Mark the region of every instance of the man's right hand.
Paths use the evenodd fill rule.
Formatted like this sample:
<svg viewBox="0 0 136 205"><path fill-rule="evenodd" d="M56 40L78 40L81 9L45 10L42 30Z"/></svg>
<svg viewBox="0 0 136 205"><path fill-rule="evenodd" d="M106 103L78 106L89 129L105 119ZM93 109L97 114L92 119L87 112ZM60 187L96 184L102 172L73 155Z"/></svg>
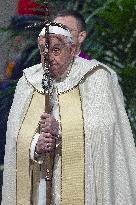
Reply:
<svg viewBox="0 0 136 205"><path fill-rule="evenodd" d="M37 143L36 148L36 152L39 154L44 154L44 153L53 151L54 147L55 149L56 143L56 138L58 137L59 129L59 124L53 116L44 112L41 116L40 118L41 118L39 122L40 122L40 136Z"/></svg>
<svg viewBox="0 0 136 205"><path fill-rule="evenodd" d="M45 133L43 132L41 133L36 146L36 151L38 154L42 154L53 151L53 149L54 149L56 145L55 140L55 136L54 136L49 133Z"/></svg>

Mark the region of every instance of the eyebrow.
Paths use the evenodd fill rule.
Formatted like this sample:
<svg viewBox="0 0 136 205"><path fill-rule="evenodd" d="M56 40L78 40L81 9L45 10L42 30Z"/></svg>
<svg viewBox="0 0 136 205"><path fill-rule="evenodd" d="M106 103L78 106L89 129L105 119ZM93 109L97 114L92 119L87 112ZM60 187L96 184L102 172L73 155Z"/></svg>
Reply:
<svg viewBox="0 0 136 205"><path fill-rule="evenodd" d="M59 47L63 45L60 43L61 44L57 43L53 45L53 47L57 46L56 47L58 46Z"/></svg>
<svg viewBox="0 0 136 205"><path fill-rule="evenodd" d="M65 42L62 38L62 37L59 36L61 35L54 34L50 34L52 39L52 37L53 37L57 38L60 43L65 44ZM54 35L56 36L53 36Z"/></svg>

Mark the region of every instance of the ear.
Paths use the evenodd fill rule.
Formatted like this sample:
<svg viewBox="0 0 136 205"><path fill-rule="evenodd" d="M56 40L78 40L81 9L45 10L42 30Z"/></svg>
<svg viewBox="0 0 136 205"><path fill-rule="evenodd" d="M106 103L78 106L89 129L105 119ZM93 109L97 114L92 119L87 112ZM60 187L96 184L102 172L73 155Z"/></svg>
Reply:
<svg viewBox="0 0 136 205"><path fill-rule="evenodd" d="M85 39L87 35L86 31L83 31L79 33L78 40L79 44L82 44Z"/></svg>

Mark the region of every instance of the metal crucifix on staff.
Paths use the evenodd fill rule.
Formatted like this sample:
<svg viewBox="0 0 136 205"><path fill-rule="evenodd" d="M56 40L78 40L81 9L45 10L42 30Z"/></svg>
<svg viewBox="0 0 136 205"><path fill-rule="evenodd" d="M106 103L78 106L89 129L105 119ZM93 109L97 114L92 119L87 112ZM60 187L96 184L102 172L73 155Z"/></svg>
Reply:
<svg viewBox="0 0 136 205"><path fill-rule="evenodd" d="M45 100L45 111L46 113L50 113L51 109L50 111L51 106L50 103L52 88L52 79L50 73L50 65L49 46L49 34L53 34L55 29L53 28L61 28L66 29L63 25L55 23L52 23L46 22L40 34L41 35L43 35L45 39L45 46L41 45L40 48L41 53L43 56L43 60L42 64L44 73L43 76L42 82L42 86L44 90ZM46 182L45 187L46 185L46 205L51 205L52 203L52 185L53 169L55 153L55 149L53 152L47 153L43 156L43 162L41 166L41 178L44 178Z"/></svg>

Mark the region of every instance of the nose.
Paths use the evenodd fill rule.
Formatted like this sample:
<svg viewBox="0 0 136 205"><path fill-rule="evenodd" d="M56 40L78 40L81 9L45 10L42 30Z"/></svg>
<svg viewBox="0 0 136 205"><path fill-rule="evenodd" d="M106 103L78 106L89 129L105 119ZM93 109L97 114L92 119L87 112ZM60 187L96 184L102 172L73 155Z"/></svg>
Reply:
<svg viewBox="0 0 136 205"><path fill-rule="evenodd" d="M49 51L49 61L50 65L53 65L55 61L55 57L53 53Z"/></svg>

